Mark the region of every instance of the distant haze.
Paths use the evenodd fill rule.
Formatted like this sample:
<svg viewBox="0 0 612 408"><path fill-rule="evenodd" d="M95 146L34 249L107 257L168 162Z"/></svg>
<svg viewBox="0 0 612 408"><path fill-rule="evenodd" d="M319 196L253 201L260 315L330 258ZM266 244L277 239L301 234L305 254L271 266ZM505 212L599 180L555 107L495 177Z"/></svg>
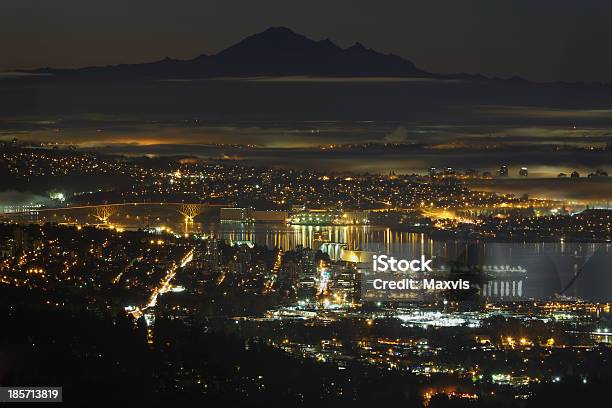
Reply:
<svg viewBox="0 0 612 408"><path fill-rule="evenodd" d="M612 81L612 54L608 50L612 35L609 24L612 19L612 3L605 0L517 0L509 2L485 0L385 0L377 2L365 0L314 0L299 3L276 0L253 1L243 0L185 0L178 2L159 0L108 0L103 2L14 0L0 1L0 71L50 66L65 67L147 62L169 57L187 59L204 53L213 54L237 42L244 37L272 26L286 26L317 40L328 38L343 46L349 46L358 41L381 52L397 54L414 62L420 68L431 72L452 73L461 72L503 77L519 76L538 81Z"/></svg>

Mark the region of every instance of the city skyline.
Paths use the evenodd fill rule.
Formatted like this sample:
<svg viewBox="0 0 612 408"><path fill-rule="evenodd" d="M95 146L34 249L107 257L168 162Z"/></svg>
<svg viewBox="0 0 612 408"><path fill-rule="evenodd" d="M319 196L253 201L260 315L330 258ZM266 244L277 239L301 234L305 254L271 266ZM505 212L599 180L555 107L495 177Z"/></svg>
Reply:
<svg viewBox="0 0 612 408"><path fill-rule="evenodd" d="M254 407L269 406L307 407L381 405L421 408L528 408L605 405L612 374L612 54L605 52L611 40L612 3L603 0L569 1L414 0L282 2L278 0L81 1L4 0L0 8L0 402L63 402L70 405Z"/></svg>

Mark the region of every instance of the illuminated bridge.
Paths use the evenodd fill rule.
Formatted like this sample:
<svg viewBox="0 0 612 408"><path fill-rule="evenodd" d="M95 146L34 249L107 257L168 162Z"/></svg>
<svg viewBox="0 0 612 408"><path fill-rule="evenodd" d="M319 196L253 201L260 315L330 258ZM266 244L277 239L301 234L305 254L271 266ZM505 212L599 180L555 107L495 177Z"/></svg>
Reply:
<svg viewBox="0 0 612 408"><path fill-rule="evenodd" d="M179 222L192 223L200 214L226 206L226 204L169 202L132 202L128 203L122 203L79 205L63 207L49 208L38 207L34 208L25 208L21 211L13 211L2 213L3 216L14 221L25 222L50 222L62 224L105 225L112 225L131 227L144 227L150 222L156 225L166 223L175 223Z"/></svg>

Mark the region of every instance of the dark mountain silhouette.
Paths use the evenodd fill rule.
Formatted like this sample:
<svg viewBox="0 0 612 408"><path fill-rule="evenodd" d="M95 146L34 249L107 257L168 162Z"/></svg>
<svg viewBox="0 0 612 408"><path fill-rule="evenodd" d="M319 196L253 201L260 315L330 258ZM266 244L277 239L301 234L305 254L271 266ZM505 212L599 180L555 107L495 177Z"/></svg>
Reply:
<svg viewBox="0 0 612 408"><path fill-rule="evenodd" d="M169 58L149 63L65 69L44 68L26 72L51 74L65 76L128 77L183 78L273 76L319 76L342 77L409 77L432 78L469 78L476 79L485 77L464 74L450 75L432 74L417 68L413 62L392 54L383 54L357 43L347 48L342 48L328 40L314 41L285 27L274 27L244 39L238 43L214 55L202 55L190 60L178 60Z"/></svg>

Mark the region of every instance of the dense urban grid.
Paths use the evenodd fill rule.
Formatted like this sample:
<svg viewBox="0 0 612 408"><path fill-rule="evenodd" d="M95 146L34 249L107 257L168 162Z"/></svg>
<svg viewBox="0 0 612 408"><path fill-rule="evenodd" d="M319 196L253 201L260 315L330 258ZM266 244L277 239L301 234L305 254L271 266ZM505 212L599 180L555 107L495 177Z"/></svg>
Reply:
<svg viewBox="0 0 612 408"><path fill-rule="evenodd" d="M365 301L361 291L368 252L363 246L334 240L325 228L391 229L458 245L477 245L482 242L529 243L589 243L607 255L612 227L612 210L581 208L558 201L477 191L466 185L466 178L505 177L503 164L497 176L433 169L424 175L378 175L253 167L236 160L204 160L188 157L122 157L75 150L22 147L13 143L4 145L0 158L1 190L16 190L21 201L4 202L0 232L0 305L2 312L0 347L15 356L0 368L0 378L15 385L62 384L66 401L83 401L95 392L99 401L180 402L222 402L233 406L278 403L292 404L380 402L411 404L415 406L541 406L542 401L599 402L612 378L612 328L609 298L582 299L572 284L583 278L577 268L568 285L546 287L547 294L535 297L526 289L529 281L538 281L538 273L512 264L485 267L467 295L451 290L432 292L419 301ZM204 217L221 225L287 225L313 235L312 245L268 246L246 239L225 239L207 230L188 227ZM577 249L572 259L583 256Z"/></svg>

